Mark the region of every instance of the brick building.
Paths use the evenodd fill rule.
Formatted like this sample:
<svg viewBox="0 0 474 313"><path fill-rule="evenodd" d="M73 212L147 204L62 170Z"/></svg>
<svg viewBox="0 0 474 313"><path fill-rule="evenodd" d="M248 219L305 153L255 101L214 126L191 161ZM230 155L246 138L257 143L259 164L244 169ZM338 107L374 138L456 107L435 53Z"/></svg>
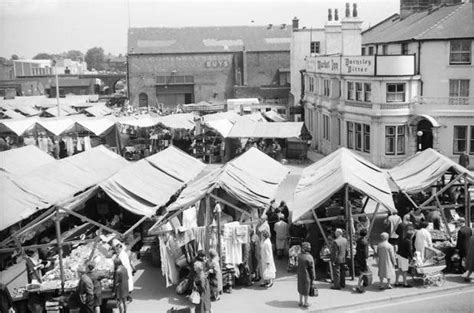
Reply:
<svg viewBox="0 0 474 313"><path fill-rule="evenodd" d="M289 82L291 27L285 25L269 26L203 27L167 28L133 28L128 31L128 74L130 99L132 104L145 107L162 103L171 110L178 104L195 103L208 100L221 101L239 96L258 97L263 101L288 104Z"/></svg>

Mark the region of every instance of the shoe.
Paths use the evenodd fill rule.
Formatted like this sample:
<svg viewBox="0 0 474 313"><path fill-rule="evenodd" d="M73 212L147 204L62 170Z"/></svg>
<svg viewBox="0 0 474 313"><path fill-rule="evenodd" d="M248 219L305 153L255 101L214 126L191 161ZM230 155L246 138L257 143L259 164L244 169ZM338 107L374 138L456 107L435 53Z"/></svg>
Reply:
<svg viewBox="0 0 474 313"><path fill-rule="evenodd" d="M394 286L397 287L402 287L403 286L402 283L395 283Z"/></svg>
<svg viewBox="0 0 474 313"><path fill-rule="evenodd" d="M309 303L304 303L306 304L301 305L306 308L310 307L311 304Z"/></svg>
<svg viewBox="0 0 474 313"><path fill-rule="evenodd" d="M464 278L464 282L471 282L471 279L469 278Z"/></svg>
<svg viewBox="0 0 474 313"><path fill-rule="evenodd" d="M266 286L264 287L269 288L273 286L273 282L271 282L271 283L266 285Z"/></svg>
<svg viewBox="0 0 474 313"><path fill-rule="evenodd" d="M304 306L303 305L303 303L299 302L298 305L300 307Z"/></svg>
<svg viewBox="0 0 474 313"><path fill-rule="evenodd" d="M342 288L334 287L336 286L332 286L329 288L335 290L339 290Z"/></svg>
<svg viewBox="0 0 474 313"><path fill-rule="evenodd" d="M390 285L388 285L387 284L386 289L392 289L394 288Z"/></svg>
<svg viewBox="0 0 474 313"><path fill-rule="evenodd" d="M262 283L261 282L260 287L264 287L268 284L265 283Z"/></svg>
<svg viewBox="0 0 474 313"><path fill-rule="evenodd" d="M382 285L382 286L379 287L380 290L382 290L386 289L386 287Z"/></svg>
<svg viewBox="0 0 474 313"><path fill-rule="evenodd" d="M405 288L412 288L413 286L409 284L407 284L402 286Z"/></svg>

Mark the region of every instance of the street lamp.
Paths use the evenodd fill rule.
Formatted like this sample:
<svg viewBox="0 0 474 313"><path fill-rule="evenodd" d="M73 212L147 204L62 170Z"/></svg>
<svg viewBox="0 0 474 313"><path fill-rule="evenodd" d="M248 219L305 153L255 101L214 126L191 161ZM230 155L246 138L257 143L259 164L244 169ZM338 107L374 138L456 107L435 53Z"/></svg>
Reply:
<svg viewBox="0 0 474 313"><path fill-rule="evenodd" d="M417 130L418 144L418 151L421 151L422 149L422 145L421 138L423 135L423 131L419 130L418 132Z"/></svg>
<svg viewBox="0 0 474 313"><path fill-rule="evenodd" d="M59 118L60 114L60 110L59 95L59 88L58 75L57 64L56 60L52 60L52 65L54 66L55 74L56 93L57 107L57 115Z"/></svg>

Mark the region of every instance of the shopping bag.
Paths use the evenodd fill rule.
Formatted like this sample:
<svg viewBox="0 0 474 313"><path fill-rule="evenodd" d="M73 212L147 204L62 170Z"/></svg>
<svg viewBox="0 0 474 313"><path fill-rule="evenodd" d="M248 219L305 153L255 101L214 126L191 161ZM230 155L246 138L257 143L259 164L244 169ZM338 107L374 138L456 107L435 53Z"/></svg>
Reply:
<svg viewBox="0 0 474 313"><path fill-rule="evenodd" d="M317 288L313 286L311 286L309 292L309 296L314 297L315 297L319 296L319 292Z"/></svg>
<svg viewBox="0 0 474 313"><path fill-rule="evenodd" d="M190 296L189 297L192 303L195 304L199 304L200 302L201 301L199 292L197 290L193 290Z"/></svg>

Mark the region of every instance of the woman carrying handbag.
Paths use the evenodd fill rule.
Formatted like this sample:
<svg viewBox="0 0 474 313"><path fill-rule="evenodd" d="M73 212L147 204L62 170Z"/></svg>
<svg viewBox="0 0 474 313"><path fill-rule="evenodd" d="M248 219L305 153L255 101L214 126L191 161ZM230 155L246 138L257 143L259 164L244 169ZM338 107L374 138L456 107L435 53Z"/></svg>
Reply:
<svg viewBox="0 0 474 313"><path fill-rule="evenodd" d="M195 278L193 291L191 295L191 301L196 304L195 313L211 313L210 287L209 282L204 272L204 264L201 262L194 262L194 269L196 277ZM196 294L196 290L199 295L199 299Z"/></svg>

